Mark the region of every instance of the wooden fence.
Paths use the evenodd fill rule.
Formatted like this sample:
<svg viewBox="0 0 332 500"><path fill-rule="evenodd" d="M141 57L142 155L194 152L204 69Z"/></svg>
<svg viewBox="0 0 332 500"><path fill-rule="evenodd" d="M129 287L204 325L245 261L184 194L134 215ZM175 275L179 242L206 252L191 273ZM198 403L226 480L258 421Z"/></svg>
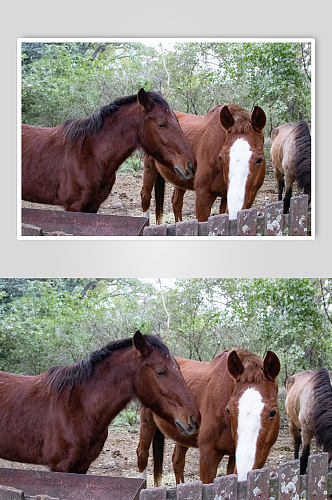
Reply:
<svg viewBox="0 0 332 500"><path fill-rule="evenodd" d="M237 475L227 475L215 478L214 483L205 485L200 481L196 481L177 485L177 487L168 489L162 487L142 490L140 494L140 500L242 500L246 499L255 500L297 500L301 499L314 500L325 500L332 497L332 473L328 473L328 453L321 453L309 456L307 475L300 476L300 461L296 460L284 463L279 468L277 473L272 473L266 468L248 472L247 481L237 482Z"/></svg>
<svg viewBox="0 0 332 500"><path fill-rule="evenodd" d="M179 222L173 225L153 225L145 227L143 232L143 236L307 236L311 234L311 215L308 211L308 195L301 195L291 199L289 214L283 214L283 202L275 202L268 204L265 208L263 215L258 215L257 209L253 208L239 211L236 220L229 220L228 214L223 214L210 216L207 222L198 222L196 219Z"/></svg>

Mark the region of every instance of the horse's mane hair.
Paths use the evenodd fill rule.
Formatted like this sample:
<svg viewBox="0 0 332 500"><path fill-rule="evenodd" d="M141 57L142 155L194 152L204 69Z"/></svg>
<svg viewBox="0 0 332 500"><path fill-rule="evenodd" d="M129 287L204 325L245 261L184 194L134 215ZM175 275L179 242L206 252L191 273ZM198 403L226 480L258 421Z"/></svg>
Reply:
<svg viewBox="0 0 332 500"><path fill-rule="evenodd" d="M313 383L314 401L313 416L315 433L317 442L319 445L323 446L324 451L332 451L332 388L328 371L325 367L322 367L317 370L313 376L312 383Z"/></svg>
<svg viewBox="0 0 332 500"><path fill-rule="evenodd" d="M90 378L94 372L95 366L111 356L114 352L129 348L134 345L132 337L125 339L121 339L110 343L104 347L91 353L88 357L72 365L62 366L55 366L49 369L46 373L46 377L45 384L59 395L66 387L70 392L76 384L77 385L82 384ZM144 335L144 337L151 346L167 356L170 355L168 348L161 340L158 336L152 335Z"/></svg>
<svg viewBox="0 0 332 500"><path fill-rule="evenodd" d="M263 369L263 359L255 354L251 352L244 349L235 349L235 350L241 361L245 369L241 376L241 382L258 383L262 381L265 377ZM230 353L232 350L227 350L217 356L213 359L218 359L225 355L225 353Z"/></svg>
<svg viewBox="0 0 332 500"><path fill-rule="evenodd" d="M236 351L239 357L243 364L245 369L241 377L241 382L258 383L262 381L265 377L263 367L263 359L255 354L249 351L242 349L237 349Z"/></svg>
<svg viewBox="0 0 332 500"><path fill-rule="evenodd" d="M64 139L72 143L73 143L80 138L81 144L87 136L92 135L101 130L105 118L113 114L124 106L136 102L137 98L137 94L122 97L107 105L102 107L96 112L86 118L78 119L69 119L62 124L62 129L61 134ZM151 92L147 92L148 96L158 105L167 110L171 110L168 104L165 100L159 93Z"/></svg>
<svg viewBox="0 0 332 500"><path fill-rule="evenodd" d="M232 114L235 121L234 125L232 127L232 131L236 134L246 134L252 131L251 117L251 113L239 106L235 104L225 104L229 109ZM208 112L211 113L219 109L219 112L223 105L218 105Z"/></svg>
<svg viewBox="0 0 332 500"><path fill-rule="evenodd" d="M295 144L294 167L296 172L297 180L299 188L304 189L309 189L311 192L311 135L310 131L309 126L306 120L301 120L295 124L293 131Z"/></svg>

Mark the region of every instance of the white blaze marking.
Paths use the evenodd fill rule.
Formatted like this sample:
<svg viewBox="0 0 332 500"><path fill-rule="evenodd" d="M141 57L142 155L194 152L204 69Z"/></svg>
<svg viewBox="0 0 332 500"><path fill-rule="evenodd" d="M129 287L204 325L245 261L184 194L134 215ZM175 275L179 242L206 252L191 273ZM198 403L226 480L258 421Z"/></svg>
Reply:
<svg viewBox="0 0 332 500"><path fill-rule="evenodd" d="M242 209L245 193L245 187L249 171L249 162L252 152L248 143L245 139L239 138L234 143L230 149L229 172L229 184L227 194L227 199L229 215L229 219L237 219L237 212Z"/></svg>
<svg viewBox="0 0 332 500"><path fill-rule="evenodd" d="M261 413L264 406L261 395L256 389L249 388L240 396L238 409L239 407L237 436L236 463L239 482L247 479L247 475L248 471L252 470L255 460L257 440L261 426Z"/></svg>

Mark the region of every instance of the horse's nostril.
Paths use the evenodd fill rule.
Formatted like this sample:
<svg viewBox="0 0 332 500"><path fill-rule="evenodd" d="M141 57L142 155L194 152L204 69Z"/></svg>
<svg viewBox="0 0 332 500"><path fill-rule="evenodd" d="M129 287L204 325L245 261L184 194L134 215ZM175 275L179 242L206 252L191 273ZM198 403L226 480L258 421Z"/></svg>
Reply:
<svg viewBox="0 0 332 500"><path fill-rule="evenodd" d="M193 428L197 428L198 426L196 421L193 416L190 416L190 426Z"/></svg>

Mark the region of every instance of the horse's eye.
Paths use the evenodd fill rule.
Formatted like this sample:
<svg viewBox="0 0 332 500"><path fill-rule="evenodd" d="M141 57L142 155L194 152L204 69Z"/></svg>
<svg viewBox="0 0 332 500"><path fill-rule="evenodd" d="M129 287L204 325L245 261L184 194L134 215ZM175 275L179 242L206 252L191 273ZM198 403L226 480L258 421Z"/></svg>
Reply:
<svg viewBox="0 0 332 500"><path fill-rule="evenodd" d="M277 412L275 409L273 410L269 413L269 418L271 418L275 417L275 416Z"/></svg>
<svg viewBox="0 0 332 500"><path fill-rule="evenodd" d="M263 160L260 156L256 161L257 164L261 164Z"/></svg>
<svg viewBox="0 0 332 500"><path fill-rule="evenodd" d="M161 376L165 376L166 375L166 371L162 370L158 370L157 373L157 375Z"/></svg>
<svg viewBox="0 0 332 500"><path fill-rule="evenodd" d="M230 413L230 411L227 405L226 410L229 415Z"/></svg>
<svg viewBox="0 0 332 500"><path fill-rule="evenodd" d="M166 127L166 123L160 123L157 125L161 128L165 128Z"/></svg>

